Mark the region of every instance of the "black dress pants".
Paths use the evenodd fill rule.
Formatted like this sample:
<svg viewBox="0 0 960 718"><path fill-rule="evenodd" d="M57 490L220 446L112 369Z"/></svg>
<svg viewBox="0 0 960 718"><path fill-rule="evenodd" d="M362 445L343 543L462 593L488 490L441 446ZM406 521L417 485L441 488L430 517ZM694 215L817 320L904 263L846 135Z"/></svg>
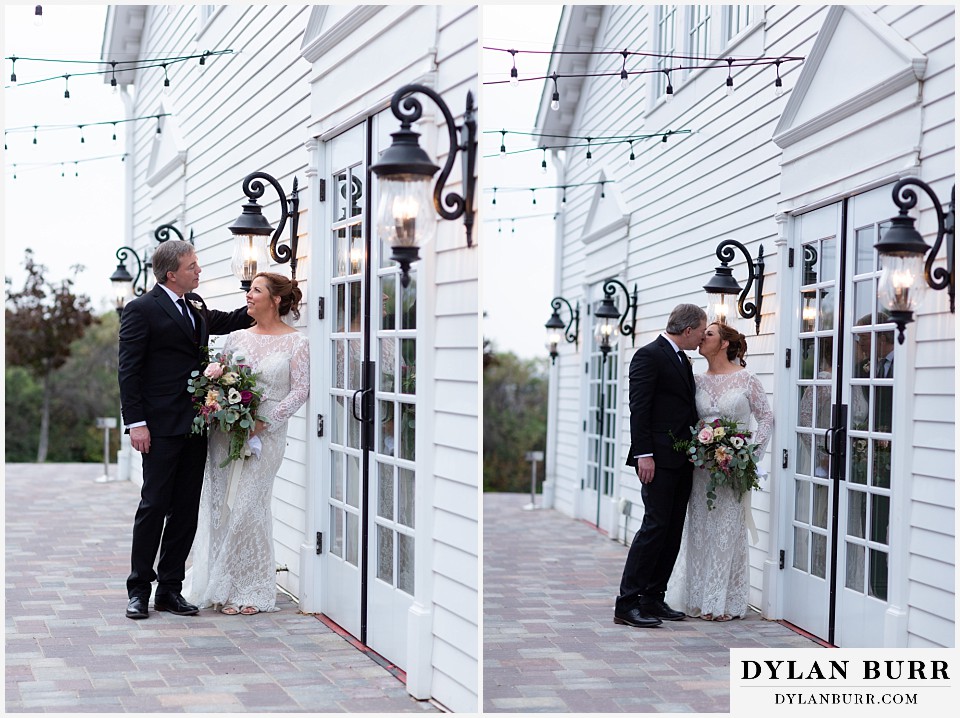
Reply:
<svg viewBox="0 0 960 718"><path fill-rule="evenodd" d="M692 465L673 469L656 468L653 481L642 486L641 493L644 503L644 515L642 523L631 544L625 564L620 586L620 594L616 600L616 611L622 613L630 610L641 602L641 598L662 600L679 551L686 510L692 486Z"/></svg>
<svg viewBox="0 0 960 718"><path fill-rule="evenodd" d="M128 597L149 597L153 580L158 580L158 593L180 593L185 573L185 564L196 533L207 443L205 435L188 435L168 437L151 437L150 451L143 455L143 483L140 502L134 522L131 555L131 573L127 580Z"/></svg>

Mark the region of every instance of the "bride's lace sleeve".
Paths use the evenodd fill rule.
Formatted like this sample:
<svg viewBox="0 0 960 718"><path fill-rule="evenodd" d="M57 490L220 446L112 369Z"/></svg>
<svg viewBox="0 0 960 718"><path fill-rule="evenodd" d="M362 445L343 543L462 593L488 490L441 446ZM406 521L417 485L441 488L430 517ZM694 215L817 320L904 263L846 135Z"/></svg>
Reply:
<svg viewBox="0 0 960 718"><path fill-rule="evenodd" d="M290 364L290 388L288 393L278 404L269 416L270 426L275 426L289 419L305 402L309 393L309 343L305 337L300 336L291 357Z"/></svg>
<svg viewBox="0 0 960 718"><path fill-rule="evenodd" d="M756 376L751 374L749 377L747 394L751 411L757 422L757 430L754 435L754 440L760 447L759 454L762 458L766 451L768 442L772 433L774 416L767 399L766 393L761 382Z"/></svg>

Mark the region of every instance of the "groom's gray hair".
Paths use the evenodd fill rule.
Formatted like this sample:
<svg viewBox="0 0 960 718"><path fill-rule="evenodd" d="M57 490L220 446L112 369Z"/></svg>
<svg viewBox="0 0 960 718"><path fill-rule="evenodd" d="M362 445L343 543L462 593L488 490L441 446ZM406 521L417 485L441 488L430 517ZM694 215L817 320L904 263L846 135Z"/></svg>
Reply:
<svg viewBox="0 0 960 718"><path fill-rule="evenodd" d="M178 271L181 257L195 251L194 246L189 242L178 240L168 240L161 243L154 253L151 261L157 282L164 285L167 280L167 273Z"/></svg>
<svg viewBox="0 0 960 718"><path fill-rule="evenodd" d="M681 335L687 327L696 329L701 323L706 322L706 314L704 310L698 306L693 304L680 304L675 307L670 315L665 329L666 333L673 335Z"/></svg>

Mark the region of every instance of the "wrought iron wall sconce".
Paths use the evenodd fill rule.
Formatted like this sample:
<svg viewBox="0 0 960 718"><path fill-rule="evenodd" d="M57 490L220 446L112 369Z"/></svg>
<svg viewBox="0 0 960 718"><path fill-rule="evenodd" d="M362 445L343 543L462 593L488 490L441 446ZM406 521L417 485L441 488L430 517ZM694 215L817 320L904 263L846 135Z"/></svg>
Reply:
<svg viewBox="0 0 960 718"><path fill-rule="evenodd" d="M147 288L148 276L153 266L146 249L142 260L133 248L122 246L115 252L119 263L110 278L114 290L117 315L122 315L123 308L130 297L145 295ZM170 234L175 234L177 239L185 241L182 233L172 224L162 224L155 229L154 237L159 244L171 239ZM135 277L130 274L126 266L126 261L131 255L137 266L137 273ZM189 241L193 245L193 231L191 230ZM142 277L142 285L139 283Z"/></svg>
<svg viewBox="0 0 960 718"><path fill-rule="evenodd" d="M235 244L231 270L241 281L241 289L248 292L255 274L268 270L271 258L275 263L290 263L292 281L296 279L299 213L298 179L294 177L291 195L287 197L278 181L272 176L264 172L253 172L243 180L242 189L248 200L243 206L243 212L229 228L235 239ZM267 182L276 190L281 201L282 215L276 231L263 215L261 206L256 201L265 193L265 186L261 179ZM287 245L278 244L284 228L289 219L291 226ZM268 246L265 238L272 235Z"/></svg>
<svg viewBox="0 0 960 718"><path fill-rule="evenodd" d="M457 126L447 104L433 89L419 84L402 86L393 96L390 109L401 124L401 130L391 134L393 141L371 168L379 180L379 201L377 213L377 225L380 238L392 247L391 259L400 265L402 286L409 286L409 266L419 259L419 248L429 242L436 230L436 220L433 209L444 219L453 220L463 217L468 248L472 246L472 230L475 216L474 203L476 184L477 129L475 105L472 92L467 93L463 125ZM423 115L422 103L414 97L415 93L423 94L433 100L445 118L450 147L445 164L431 193L431 182L439 168L419 145L418 134L410 128ZM457 155L462 153L464 195L449 192L444 198L443 191Z"/></svg>
<svg viewBox="0 0 960 718"><path fill-rule="evenodd" d="M578 347L579 325L579 301L575 308L563 296L558 296L551 300L551 306L554 312L545 324L547 331L547 346L551 359L551 364L555 364L558 353L559 341L564 340L568 343L573 343ZM570 321L565 324L558 313L565 304L570 315Z"/></svg>
<svg viewBox="0 0 960 718"><path fill-rule="evenodd" d="M604 297L595 313L596 320L595 335L598 346L602 353L604 360L616 343L619 335L632 337L631 346L635 340L634 336L638 301L638 287L634 285L632 296L625 285L617 279L609 278L603 284ZM621 314L612 297L616 294L617 288L621 289L627 301L627 305ZM630 316L630 324L627 323L628 312Z"/></svg>
<svg viewBox="0 0 960 718"><path fill-rule="evenodd" d="M898 215L890 220L890 226L874 246L880 256L881 272L878 284L879 308L886 312L899 329L898 342L903 344L905 325L913 321L913 314L927 286L934 290L948 289L951 313L955 313L955 184L951 189L950 203L946 215L938 198L929 185L917 178L909 177L896 182L892 191L893 200L900 210ZM937 236L932 248L928 246L916 228L914 219L907 212L917 205L918 196L911 186L917 186L930 197L937 215ZM947 267L933 268L933 264L945 239ZM922 270L924 282L918 281Z"/></svg>
<svg viewBox="0 0 960 718"><path fill-rule="evenodd" d="M716 254L721 263L710 280L703 288L710 297L714 316L717 321L726 322L732 311L732 298L738 296L737 313L745 319L755 318L756 334L760 331L764 265L762 244L759 248L757 259L753 259L745 246L734 239L726 239L717 246ZM733 274L729 264L735 257L734 248L739 249L747 260L748 276L746 284L742 289ZM747 295L755 282L754 302L745 302Z"/></svg>

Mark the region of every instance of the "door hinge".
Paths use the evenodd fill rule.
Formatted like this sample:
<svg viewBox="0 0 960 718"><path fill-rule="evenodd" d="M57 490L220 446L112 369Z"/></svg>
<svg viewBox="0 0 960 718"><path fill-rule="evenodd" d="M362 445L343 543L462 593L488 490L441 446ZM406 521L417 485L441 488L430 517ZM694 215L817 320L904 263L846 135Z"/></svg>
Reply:
<svg viewBox="0 0 960 718"><path fill-rule="evenodd" d="M324 433L324 419L323 415L319 414L317 416L317 437L323 437Z"/></svg>
<svg viewBox="0 0 960 718"><path fill-rule="evenodd" d="M788 467L788 451L787 449L783 449L782 456L782 468L785 469Z"/></svg>
<svg viewBox="0 0 960 718"><path fill-rule="evenodd" d="M783 570L785 566L785 551L780 549L779 554L779 570Z"/></svg>
<svg viewBox="0 0 960 718"><path fill-rule="evenodd" d="M325 317L325 297L318 297L318 318L322 321Z"/></svg>
<svg viewBox="0 0 960 718"><path fill-rule="evenodd" d="M785 368L791 368L791 349L786 347L785 354Z"/></svg>
<svg viewBox="0 0 960 718"><path fill-rule="evenodd" d="M585 362L585 374L588 374L589 372L589 362Z"/></svg>
<svg viewBox="0 0 960 718"><path fill-rule="evenodd" d="M583 431L586 432L587 428L587 422L585 419L583 422Z"/></svg>
<svg viewBox="0 0 960 718"><path fill-rule="evenodd" d="M326 179L320 179L318 183L318 201L322 202L326 201Z"/></svg>
<svg viewBox="0 0 960 718"><path fill-rule="evenodd" d="M794 248L789 248L788 253L788 267L792 268L794 265Z"/></svg>
<svg viewBox="0 0 960 718"><path fill-rule="evenodd" d="M321 556L323 548L323 537L322 532L316 532L316 554Z"/></svg>

